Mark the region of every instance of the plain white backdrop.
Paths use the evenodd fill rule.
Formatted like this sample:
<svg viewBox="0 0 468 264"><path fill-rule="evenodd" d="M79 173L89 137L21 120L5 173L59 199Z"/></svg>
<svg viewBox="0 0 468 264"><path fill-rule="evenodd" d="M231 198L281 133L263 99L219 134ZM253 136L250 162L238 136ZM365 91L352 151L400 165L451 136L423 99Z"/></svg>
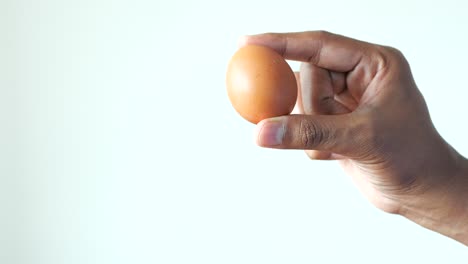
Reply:
<svg viewBox="0 0 468 264"><path fill-rule="evenodd" d="M426 99L436 126L444 137L463 154L468 154L466 113L468 44L468 5L463 1L448 0L442 1L302 1L240 0L236 1L88 0L0 0L0 263L28 263L155 263L160 264L227 263L468 263L468 249L459 243L418 226L401 217L380 212L365 200L335 162L310 161L303 152L261 149L254 145L252 135L254 127L236 114L227 98L224 82L227 62L236 49L237 37L246 34L314 30L320 29L399 48L409 60L417 83Z"/></svg>

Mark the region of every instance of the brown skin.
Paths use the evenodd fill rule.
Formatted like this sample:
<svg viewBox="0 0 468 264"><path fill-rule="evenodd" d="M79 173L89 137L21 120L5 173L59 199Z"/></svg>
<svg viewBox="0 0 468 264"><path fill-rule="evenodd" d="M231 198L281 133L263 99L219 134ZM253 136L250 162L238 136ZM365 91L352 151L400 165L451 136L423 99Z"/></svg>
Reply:
<svg viewBox="0 0 468 264"><path fill-rule="evenodd" d="M311 159L338 160L346 172L351 176L365 196L377 207L388 213L400 214L425 227L455 239L468 246L468 161L447 144L435 129L423 97L415 84L409 65L401 52L393 48L368 43L321 31L296 33L255 35L242 38L239 45L255 44L271 47L287 59L303 61L300 73L296 73L299 89L297 108L301 114L265 119L257 125L257 142L260 146L283 149L304 149Z"/></svg>

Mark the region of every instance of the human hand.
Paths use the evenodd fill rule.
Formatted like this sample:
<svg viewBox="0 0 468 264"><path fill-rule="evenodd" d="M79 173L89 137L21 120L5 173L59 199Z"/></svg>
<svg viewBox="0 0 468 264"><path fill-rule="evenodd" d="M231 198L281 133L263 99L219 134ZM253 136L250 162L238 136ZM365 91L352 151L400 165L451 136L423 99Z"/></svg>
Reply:
<svg viewBox="0 0 468 264"><path fill-rule="evenodd" d="M433 125L425 102L413 79L409 65L403 55L396 49L364 42L325 32L324 31L280 34L263 34L241 38L240 45L256 44L271 47L287 59L302 61L300 73L296 73L299 91L297 106L300 114L266 119L257 124L257 142L260 146L284 149L304 149L311 159L338 159L347 174L351 176L365 196L377 207L386 212L400 214L428 228L458 240L468 245L468 162L443 140Z"/></svg>

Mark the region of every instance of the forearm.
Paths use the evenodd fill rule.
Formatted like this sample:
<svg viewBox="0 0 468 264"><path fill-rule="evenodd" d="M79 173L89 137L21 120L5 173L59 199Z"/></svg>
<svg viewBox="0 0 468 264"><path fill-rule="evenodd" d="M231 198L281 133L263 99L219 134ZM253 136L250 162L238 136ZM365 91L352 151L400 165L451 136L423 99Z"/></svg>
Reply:
<svg viewBox="0 0 468 264"><path fill-rule="evenodd" d="M405 217L424 227L452 238L468 246L468 160L459 155L459 166L455 171L455 175L447 175L443 178L447 180L441 186L441 188L433 188L429 190L416 199L409 199L401 208L400 214Z"/></svg>

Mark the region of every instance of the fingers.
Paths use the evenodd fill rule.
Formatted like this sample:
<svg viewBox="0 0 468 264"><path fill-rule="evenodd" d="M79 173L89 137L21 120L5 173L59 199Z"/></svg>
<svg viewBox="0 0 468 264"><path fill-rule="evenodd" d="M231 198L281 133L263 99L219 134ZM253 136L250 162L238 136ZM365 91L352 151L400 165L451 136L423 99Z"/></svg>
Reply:
<svg viewBox="0 0 468 264"><path fill-rule="evenodd" d="M346 80L347 74L337 72L329 71L332 84L334 93L334 97L335 101L336 101L345 107L350 111L354 111L357 107L358 103L351 93Z"/></svg>
<svg viewBox="0 0 468 264"><path fill-rule="evenodd" d="M309 150L305 150L305 152L310 159L315 160L340 160L345 159L348 157L334 153L326 151Z"/></svg>
<svg viewBox="0 0 468 264"><path fill-rule="evenodd" d="M352 144L356 141L351 138L355 132L355 128L351 114L346 114L342 115L333 115L329 116L315 115L298 115L284 116L262 120L256 128L257 144L264 147L286 149L303 149L328 151L339 154L345 155L356 149Z"/></svg>
<svg viewBox="0 0 468 264"><path fill-rule="evenodd" d="M300 76L303 89L299 90L301 97L304 114L340 114L349 113L350 110L334 99L335 97L336 91L341 91L345 89L344 87L339 87L338 85L345 86L344 75L336 73L332 76L329 71L309 63L303 63L301 66L301 72Z"/></svg>
<svg viewBox="0 0 468 264"><path fill-rule="evenodd" d="M375 63L369 63L373 56L371 52L373 45L342 36L320 31L311 32L276 34L272 33L245 37L239 41L239 46L250 45L263 45L274 49L286 59L298 60L306 63L300 74L295 76L300 79L298 102L296 106L297 111L307 115L297 115L285 116L263 120L257 126L257 144L264 147L287 149L305 149L311 158L326 159L333 159L342 157L356 150L359 145L351 138L357 129L352 125L351 112L357 107L362 91L367 87L367 77L375 75L375 70L370 71L369 67L376 68ZM348 87L351 79L353 86ZM366 77L364 81L357 77Z"/></svg>
<svg viewBox="0 0 468 264"><path fill-rule="evenodd" d="M345 86L344 75L345 74L333 72L333 76L329 71L309 63L302 63L301 66L300 83L302 84L298 92L302 107L303 114L311 114L315 115L320 114L341 114L351 112L338 102L334 100L334 95L344 88L338 86ZM332 152L313 150L306 150L306 154L312 159L317 160L330 160L332 156ZM302 89L303 86L306 89Z"/></svg>
<svg viewBox="0 0 468 264"><path fill-rule="evenodd" d="M309 63L302 63L301 68L301 73L296 73L296 78L299 79L298 84L298 101L297 105L300 106L301 111L298 113L311 115L324 114L342 114L352 112L339 102L335 100L335 96L339 93L341 93L346 89L345 74L329 71ZM337 159L337 155L328 151L306 150L306 154L312 159L317 160L328 160Z"/></svg>
<svg viewBox="0 0 468 264"><path fill-rule="evenodd" d="M353 70L361 60L364 55L364 50L370 47L368 43L323 31L309 31L311 32L287 33L270 33L244 37L239 40L239 46L249 45L250 44L263 45L272 48L282 55L287 59L295 60L312 63L317 66L339 72L347 72Z"/></svg>
<svg viewBox="0 0 468 264"><path fill-rule="evenodd" d="M338 157L338 155L327 151L307 150L305 150L305 152L309 157L310 159L319 160L333 160L342 158L344 157ZM302 100L301 89L302 89L300 77L300 72L294 72L296 78L298 90L298 95L297 102L293 111L292 114L304 114L304 112L302 104Z"/></svg>
<svg viewBox="0 0 468 264"><path fill-rule="evenodd" d="M327 151L308 150L305 150L305 152L310 159L315 160L331 160L332 153Z"/></svg>
<svg viewBox="0 0 468 264"><path fill-rule="evenodd" d="M334 94L339 94L343 92L347 88L346 79L346 75L343 73L336 72L332 71L329 71L329 73L333 89Z"/></svg>

